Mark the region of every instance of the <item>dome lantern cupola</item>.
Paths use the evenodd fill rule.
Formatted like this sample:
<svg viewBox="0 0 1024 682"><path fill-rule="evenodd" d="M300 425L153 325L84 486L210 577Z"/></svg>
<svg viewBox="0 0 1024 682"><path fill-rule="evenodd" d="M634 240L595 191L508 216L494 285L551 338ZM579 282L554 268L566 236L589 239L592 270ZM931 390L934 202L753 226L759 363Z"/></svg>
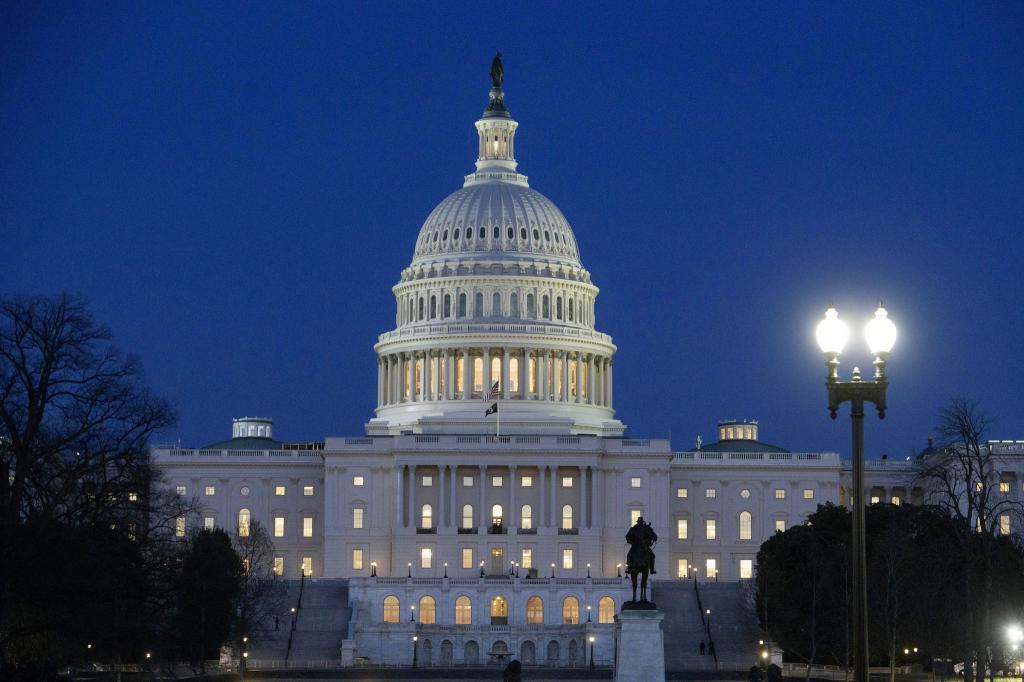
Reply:
<svg viewBox="0 0 1024 682"><path fill-rule="evenodd" d="M500 52L493 59L490 73L492 81L489 103L481 118L475 124L479 138L478 158L476 162L476 172L466 176L464 186L482 182L498 180L527 186L527 177L516 173L517 163L514 156L514 138L518 123L512 118L504 103L504 93L502 87L504 72Z"/></svg>

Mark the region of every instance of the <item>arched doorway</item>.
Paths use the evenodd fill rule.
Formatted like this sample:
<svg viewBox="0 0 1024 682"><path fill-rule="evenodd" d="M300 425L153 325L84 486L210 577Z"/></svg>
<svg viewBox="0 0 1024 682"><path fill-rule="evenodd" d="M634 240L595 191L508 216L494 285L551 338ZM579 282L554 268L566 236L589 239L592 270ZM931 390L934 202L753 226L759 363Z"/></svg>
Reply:
<svg viewBox="0 0 1024 682"><path fill-rule="evenodd" d="M574 666L577 664L578 654L578 645L576 640L571 640L568 646L568 660L570 666Z"/></svg>
<svg viewBox="0 0 1024 682"><path fill-rule="evenodd" d="M536 661L535 646L532 641L526 640L520 646L520 659L522 664L535 664Z"/></svg>
<svg viewBox="0 0 1024 682"><path fill-rule="evenodd" d="M550 665L557 666L560 658L560 647L558 641L552 639L547 646L547 664Z"/></svg>
<svg viewBox="0 0 1024 682"><path fill-rule="evenodd" d="M424 639L422 643L420 657L421 665L428 666L432 665L432 645L429 639Z"/></svg>
<svg viewBox="0 0 1024 682"><path fill-rule="evenodd" d="M471 640L465 644L464 655L464 662L468 665L479 665L479 646L475 641Z"/></svg>
<svg viewBox="0 0 1024 682"><path fill-rule="evenodd" d="M497 664L503 666L507 664L511 658L508 646L506 642L502 640L497 640L493 644L489 653L489 659L490 663Z"/></svg>
<svg viewBox="0 0 1024 682"><path fill-rule="evenodd" d="M453 664L453 645L451 641L446 639L442 641L440 652L440 661L441 665L450 666Z"/></svg>
<svg viewBox="0 0 1024 682"><path fill-rule="evenodd" d="M506 625L508 622L508 607L506 599L500 595L491 600L491 608L490 612L492 625Z"/></svg>

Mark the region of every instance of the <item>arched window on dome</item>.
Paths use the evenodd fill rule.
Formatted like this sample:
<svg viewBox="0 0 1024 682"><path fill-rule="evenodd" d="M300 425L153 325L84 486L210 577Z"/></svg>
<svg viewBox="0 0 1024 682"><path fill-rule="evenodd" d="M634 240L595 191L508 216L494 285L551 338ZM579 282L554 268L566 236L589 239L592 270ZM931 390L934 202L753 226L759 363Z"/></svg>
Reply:
<svg viewBox="0 0 1024 682"><path fill-rule="evenodd" d="M514 395L519 393L519 383L520 361L518 357L510 357L509 362L509 382L508 380L510 394Z"/></svg>
<svg viewBox="0 0 1024 682"><path fill-rule="evenodd" d="M460 236L460 228L459 230L458 228L454 230L453 235L453 242L457 242L459 240Z"/></svg>
<svg viewBox="0 0 1024 682"><path fill-rule="evenodd" d="M514 318L519 318L518 294L514 292L510 294L509 301L509 315Z"/></svg>
<svg viewBox="0 0 1024 682"><path fill-rule="evenodd" d="M491 386L495 382L499 382L499 388L504 389L500 384L501 378L501 368L502 360L500 356L496 356L491 359Z"/></svg>
<svg viewBox="0 0 1024 682"><path fill-rule="evenodd" d="M491 316L499 316L502 314L501 310L502 306L501 303L501 296L499 292L495 292L492 297L492 303Z"/></svg>
<svg viewBox="0 0 1024 682"><path fill-rule="evenodd" d="M464 292L459 294L458 313L458 317L467 317L467 296Z"/></svg>
<svg viewBox="0 0 1024 682"><path fill-rule="evenodd" d="M533 293L528 293L526 299L527 317L531 319L536 319L536 313L535 298Z"/></svg>
<svg viewBox="0 0 1024 682"><path fill-rule="evenodd" d="M528 359L528 390L531 395L536 395L537 389L537 360L535 355L531 355Z"/></svg>
<svg viewBox="0 0 1024 682"><path fill-rule="evenodd" d="M563 319L563 300L561 296L556 298L556 317L559 321Z"/></svg>
<svg viewBox="0 0 1024 682"><path fill-rule="evenodd" d="M419 396L422 392L423 360L421 359L416 359L414 367L414 383L415 395Z"/></svg>
<svg viewBox="0 0 1024 682"><path fill-rule="evenodd" d="M494 226L493 231L493 240L497 242L500 238L500 229L498 226Z"/></svg>
<svg viewBox="0 0 1024 682"><path fill-rule="evenodd" d="M514 237L514 229L510 226L508 227L507 228L506 235L508 240L512 240Z"/></svg>
<svg viewBox="0 0 1024 682"><path fill-rule="evenodd" d="M424 312L425 302L423 297L419 297L418 302L418 320L421 321L424 319Z"/></svg>
<svg viewBox="0 0 1024 682"><path fill-rule="evenodd" d="M437 315L437 299L436 295L431 295L430 300L430 305L429 309L430 311L429 315L430 319L436 319Z"/></svg>
<svg viewBox="0 0 1024 682"><path fill-rule="evenodd" d="M483 390L483 357L475 357L473 363L473 391L477 394L482 394Z"/></svg>
<svg viewBox="0 0 1024 682"><path fill-rule="evenodd" d="M455 358L455 391L460 394L463 392L465 369L465 361L461 353Z"/></svg>
<svg viewBox="0 0 1024 682"><path fill-rule="evenodd" d="M451 317L451 294L445 294L443 300L443 317L447 319Z"/></svg>
<svg viewBox="0 0 1024 682"><path fill-rule="evenodd" d="M570 298L568 300L567 313L568 311L568 321L571 322L575 321L574 311L575 303L574 299Z"/></svg>
<svg viewBox="0 0 1024 682"><path fill-rule="evenodd" d="M550 319L550 311L549 298L546 294L542 296L542 312L541 317L544 319Z"/></svg>
<svg viewBox="0 0 1024 682"><path fill-rule="evenodd" d="M480 240L484 240L486 237L486 229L485 227L481 227L480 226L478 235Z"/></svg>
<svg viewBox="0 0 1024 682"><path fill-rule="evenodd" d="M526 241L527 239L527 231L525 227L521 228L520 229L520 236L521 240Z"/></svg>
<svg viewBox="0 0 1024 682"><path fill-rule="evenodd" d="M569 376L571 397L574 398L578 395L579 383L579 378L577 374L577 362L570 362L569 367Z"/></svg>
<svg viewBox="0 0 1024 682"><path fill-rule="evenodd" d="M474 317L483 317L483 293L477 292L474 297Z"/></svg>

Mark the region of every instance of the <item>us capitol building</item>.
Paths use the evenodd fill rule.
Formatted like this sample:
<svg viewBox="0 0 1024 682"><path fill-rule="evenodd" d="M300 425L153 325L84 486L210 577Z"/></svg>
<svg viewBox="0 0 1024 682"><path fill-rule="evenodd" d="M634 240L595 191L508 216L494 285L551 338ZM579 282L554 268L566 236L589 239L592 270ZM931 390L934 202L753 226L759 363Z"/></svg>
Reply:
<svg viewBox="0 0 1024 682"><path fill-rule="evenodd" d="M652 595L657 599L660 584L686 578L741 584L754 576L757 548L772 534L804 521L820 504L845 500L850 465L833 452L793 452L761 441L757 422L722 421L716 442L674 453L668 440L627 438L614 409L615 344L597 325L597 287L581 259L581 247L566 217L519 172L515 154L518 124L505 106L500 62L485 112L475 124L479 139L475 169L428 215L415 240L412 259L395 284L395 328L378 336L376 408L361 437L327 437L323 442L285 443L274 439L270 418L234 419L231 439L199 449L156 447L153 455L168 484L197 503L197 517L178 520L179 535L204 525L246 534L255 520L268 530L275 545L274 570L287 579L346 579L350 620L342 634L348 655L374 662L409 663L411 627L424 639L416 654L434 662L471 663L506 650L527 662L581 660L589 633L609 628L629 589L620 574L625 558L624 532L642 515L660 535ZM875 503L921 503L922 490L913 486L911 462L869 460L865 489ZM598 642L597 660L610 660L611 636ZM499 413L484 415L493 403Z"/></svg>

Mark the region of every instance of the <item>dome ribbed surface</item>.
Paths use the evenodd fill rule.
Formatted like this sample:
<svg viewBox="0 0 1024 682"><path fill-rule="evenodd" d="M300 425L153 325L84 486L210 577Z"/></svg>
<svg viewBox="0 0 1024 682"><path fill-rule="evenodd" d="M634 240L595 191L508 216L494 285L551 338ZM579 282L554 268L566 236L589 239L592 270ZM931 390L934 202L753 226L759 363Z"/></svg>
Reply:
<svg viewBox="0 0 1024 682"><path fill-rule="evenodd" d="M428 216L417 239L413 262L451 255L541 255L558 258L576 265L580 264L576 241L569 223L559 209L542 194L524 185L502 182L489 182L466 186L446 197Z"/></svg>

